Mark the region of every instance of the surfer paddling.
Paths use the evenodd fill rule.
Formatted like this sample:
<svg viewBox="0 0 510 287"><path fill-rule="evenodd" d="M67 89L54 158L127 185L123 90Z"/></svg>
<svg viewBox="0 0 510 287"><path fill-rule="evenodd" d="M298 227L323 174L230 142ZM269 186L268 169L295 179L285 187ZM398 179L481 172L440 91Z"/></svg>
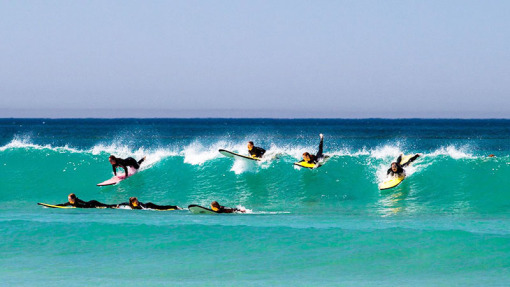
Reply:
<svg viewBox="0 0 510 287"><path fill-rule="evenodd" d="M112 166L114 175L116 176L117 174L116 170L118 166L123 168L125 172L125 176L127 177L129 176L128 171L128 167L131 166L137 170L140 168L140 164L144 161L146 157L143 157L141 160L137 161L133 158L129 157L125 159L115 157L114 155L110 155L109 160Z"/></svg>
<svg viewBox="0 0 510 287"><path fill-rule="evenodd" d="M231 208L223 206L220 205L217 201L213 201L211 204L211 209L216 212L219 213L233 213L237 212L244 213L247 211L236 208Z"/></svg>
<svg viewBox="0 0 510 287"><path fill-rule="evenodd" d="M323 152L323 138L324 138L323 134L320 134L320 141L319 148L317 154L313 155L307 152L303 153L303 160L299 162L305 162L311 164L316 164L324 157Z"/></svg>
<svg viewBox="0 0 510 287"><path fill-rule="evenodd" d="M387 172L387 175L400 177L405 175L405 171L403 168L409 165L421 155L417 154L411 157L406 161L402 163L402 159L403 155L401 154L394 163L393 161L390 167Z"/></svg>
<svg viewBox="0 0 510 287"><path fill-rule="evenodd" d="M111 208L116 206L114 205L110 205L99 202L95 200L87 201L87 202L80 199L76 197L77 196L73 193L72 193L68 195L68 202L62 204L58 204L55 206L72 206L78 208Z"/></svg>
<svg viewBox="0 0 510 287"><path fill-rule="evenodd" d="M164 210L180 210L183 209L177 206L168 205L162 206L164 205L158 205L154 204L151 202L144 203L140 202L139 201L136 197L130 197L129 202L119 204L115 207L119 208L121 206L127 206L131 208L132 209L143 209Z"/></svg>
<svg viewBox="0 0 510 287"><path fill-rule="evenodd" d="M262 158L262 157L266 151L265 149L258 147L254 146L254 145L253 141L249 141L247 146L250 156L254 158Z"/></svg>

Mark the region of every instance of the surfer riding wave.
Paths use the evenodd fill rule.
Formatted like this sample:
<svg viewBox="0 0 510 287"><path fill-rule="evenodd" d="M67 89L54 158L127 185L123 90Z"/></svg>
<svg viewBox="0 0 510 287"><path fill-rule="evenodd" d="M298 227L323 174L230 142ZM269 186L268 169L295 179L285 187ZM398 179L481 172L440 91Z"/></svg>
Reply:
<svg viewBox="0 0 510 287"><path fill-rule="evenodd" d="M299 162L305 162L311 164L317 164L323 157L324 159L323 150L323 134L320 134L320 142L318 151L315 155L311 155L311 154L307 152L303 153L303 160Z"/></svg>
<svg viewBox="0 0 510 287"><path fill-rule="evenodd" d="M127 159L118 158L113 155L110 155L109 160L112 166L113 172L116 177L117 173L117 170L116 172L117 167L121 167L123 168L125 172L125 176L128 177L129 175L128 171L128 167L131 166L137 170L140 168L140 164L145 160L145 157L138 161L131 157L125 158Z"/></svg>

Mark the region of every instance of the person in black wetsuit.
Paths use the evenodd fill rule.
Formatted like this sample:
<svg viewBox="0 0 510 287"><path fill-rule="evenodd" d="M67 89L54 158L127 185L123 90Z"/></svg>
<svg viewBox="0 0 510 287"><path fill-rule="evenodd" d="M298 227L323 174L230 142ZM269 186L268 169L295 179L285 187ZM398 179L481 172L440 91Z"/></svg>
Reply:
<svg viewBox="0 0 510 287"><path fill-rule="evenodd" d="M252 157L261 158L263 158L262 157L266 151L265 149L258 147L254 146L254 143L251 141L249 141L248 144L248 149L249 153Z"/></svg>
<svg viewBox="0 0 510 287"><path fill-rule="evenodd" d="M139 202L137 198L135 197L130 197L129 202L119 204L115 207L124 206L128 206L132 209L144 209L165 210L180 210L183 209L177 206L168 205L164 206L154 204L150 202L146 203Z"/></svg>
<svg viewBox="0 0 510 287"><path fill-rule="evenodd" d="M219 213L230 213L239 212L243 213L246 211L236 208L229 208L224 206L218 205L220 204L216 201L213 201L211 204L211 209L216 212Z"/></svg>
<svg viewBox="0 0 510 287"><path fill-rule="evenodd" d="M391 167L388 169L387 174L387 175L396 176L400 176L405 175L405 170L402 168L407 166L415 160L421 155L417 154L409 159L407 162L402 165L400 165L400 163L402 159L402 153L397 159L395 162L392 162Z"/></svg>
<svg viewBox="0 0 510 287"><path fill-rule="evenodd" d="M315 164L319 161L324 157L323 152L323 134L320 134L320 140L319 149L316 155L311 155L311 154L307 152L303 153L303 160L299 162L305 162L311 164Z"/></svg>
<svg viewBox="0 0 510 287"><path fill-rule="evenodd" d="M138 161L131 157L129 157L125 159L117 158L113 155L112 154L109 158L109 162L111 163L115 177L117 175L116 172L117 167L121 167L124 169L126 177L128 177L129 176L128 171L128 167L131 166L135 168L135 169L139 169L140 165L145 159L145 157Z"/></svg>
<svg viewBox="0 0 510 287"><path fill-rule="evenodd" d="M86 202L76 197L77 196L73 193L72 193L68 195L68 202L61 204L55 205L58 206L73 206L77 208L112 208L116 206L114 205L110 205L99 202L95 200L88 201Z"/></svg>

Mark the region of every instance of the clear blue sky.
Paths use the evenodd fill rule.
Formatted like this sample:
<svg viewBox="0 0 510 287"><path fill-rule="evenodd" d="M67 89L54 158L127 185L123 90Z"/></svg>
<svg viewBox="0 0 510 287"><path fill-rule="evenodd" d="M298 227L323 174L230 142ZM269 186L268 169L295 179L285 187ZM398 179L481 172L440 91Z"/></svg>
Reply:
<svg viewBox="0 0 510 287"><path fill-rule="evenodd" d="M248 117L510 117L510 1L64 1L0 1L0 117L85 117L154 117L199 117L203 116Z"/></svg>

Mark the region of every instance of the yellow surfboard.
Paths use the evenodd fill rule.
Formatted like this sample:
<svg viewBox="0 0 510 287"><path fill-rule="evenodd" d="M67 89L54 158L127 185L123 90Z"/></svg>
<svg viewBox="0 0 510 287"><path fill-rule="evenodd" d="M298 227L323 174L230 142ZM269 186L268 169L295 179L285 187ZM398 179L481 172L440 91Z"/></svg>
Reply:
<svg viewBox="0 0 510 287"><path fill-rule="evenodd" d="M295 162L294 165L297 166L305 168L314 169L321 167L328 159L329 161L330 156L324 156L317 164L305 162L306 161Z"/></svg>
<svg viewBox="0 0 510 287"><path fill-rule="evenodd" d="M43 203L38 203L36 204L40 205L44 207L53 208L59 208L63 209L76 208L73 206L60 206L54 205Z"/></svg>
<svg viewBox="0 0 510 287"><path fill-rule="evenodd" d="M405 175L401 175L403 176L396 177L392 177L379 184L379 188L380 190L384 190L396 187L397 186L405 179Z"/></svg>

